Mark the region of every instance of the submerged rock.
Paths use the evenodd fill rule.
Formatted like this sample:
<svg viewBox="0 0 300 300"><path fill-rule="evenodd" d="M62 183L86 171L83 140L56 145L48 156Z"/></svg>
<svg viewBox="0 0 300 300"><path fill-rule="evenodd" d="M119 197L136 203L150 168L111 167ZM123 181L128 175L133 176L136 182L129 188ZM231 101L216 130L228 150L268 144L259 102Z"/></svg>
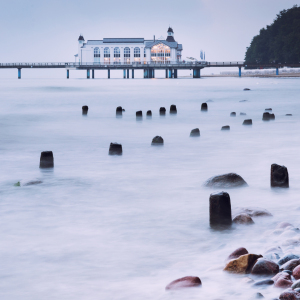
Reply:
<svg viewBox="0 0 300 300"><path fill-rule="evenodd" d="M177 112L177 110L176 105L171 105L170 108L170 113L172 114L176 114Z"/></svg>
<svg viewBox="0 0 300 300"><path fill-rule="evenodd" d="M262 275L264 276L269 275L273 275L278 273L279 271L279 266L274 262L263 258L259 258L253 267L251 273L251 274L256 275Z"/></svg>
<svg viewBox="0 0 300 300"><path fill-rule="evenodd" d="M229 173L221 175L220 175L209 178L204 184L204 186L208 187L219 188L233 188L245 186L249 186L248 185L243 178L239 175L235 173Z"/></svg>
<svg viewBox="0 0 300 300"><path fill-rule="evenodd" d="M227 260L235 259L243 255L248 254L248 252L246 248L242 247L239 248L234 251L228 256Z"/></svg>
<svg viewBox="0 0 300 300"><path fill-rule="evenodd" d="M88 111L88 106L84 105L86 106L82 106L82 113L83 115L87 115Z"/></svg>
<svg viewBox="0 0 300 300"><path fill-rule="evenodd" d="M264 112L263 115L262 120L265 121L269 121L270 119L270 113L268 112Z"/></svg>
<svg viewBox="0 0 300 300"><path fill-rule="evenodd" d="M275 227L279 229L284 229L291 226L292 228L293 226L293 225L287 222L282 222L280 223Z"/></svg>
<svg viewBox="0 0 300 300"><path fill-rule="evenodd" d="M248 100L241 100L238 102L248 102Z"/></svg>
<svg viewBox="0 0 300 300"><path fill-rule="evenodd" d="M264 286L273 285L274 283L275 282L271 279L266 279L264 280L258 281L253 284L252 286L255 287L260 287Z"/></svg>
<svg viewBox="0 0 300 300"><path fill-rule="evenodd" d="M244 88L244 91L250 91L250 89L248 88Z"/></svg>
<svg viewBox="0 0 300 300"><path fill-rule="evenodd" d="M202 103L201 107L201 111L207 111L208 109L208 107L207 103Z"/></svg>
<svg viewBox="0 0 300 300"><path fill-rule="evenodd" d="M293 276L296 280L300 279L300 265L296 266L298 267L295 267L292 274Z"/></svg>
<svg viewBox="0 0 300 300"><path fill-rule="evenodd" d="M252 119L245 119L243 123L243 125L252 125Z"/></svg>
<svg viewBox="0 0 300 300"><path fill-rule="evenodd" d="M246 113L242 112L240 112L240 115L246 115Z"/></svg>
<svg viewBox="0 0 300 300"><path fill-rule="evenodd" d="M186 277L181 278L173 281L167 285L165 289L168 290L178 289L192 287L198 287L202 285L201 281L199 277L190 276L186 276Z"/></svg>
<svg viewBox="0 0 300 300"><path fill-rule="evenodd" d="M226 126L222 126L221 130L230 130L230 126L228 125L224 125Z"/></svg>
<svg viewBox="0 0 300 300"><path fill-rule="evenodd" d="M236 112L231 112L230 115L232 117L236 117Z"/></svg>
<svg viewBox="0 0 300 300"><path fill-rule="evenodd" d="M281 266L285 264L287 262L293 259L299 259L299 256L296 255L291 253L289 253L285 255L278 261L278 265Z"/></svg>
<svg viewBox="0 0 300 300"><path fill-rule="evenodd" d="M54 161L53 152L51 151L43 151L42 153L41 151L40 162L40 168L53 168L54 166Z"/></svg>
<svg viewBox="0 0 300 300"><path fill-rule="evenodd" d="M24 184L24 186L28 186L33 185L40 184L43 182L39 180L34 180L36 181L30 181Z"/></svg>
<svg viewBox="0 0 300 300"><path fill-rule="evenodd" d="M297 280L293 283L292 288L293 289L300 288L300 279L298 280Z"/></svg>
<svg viewBox="0 0 300 300"><path fill-rule="evenodd" d="M210 226L213 228L230 226L232 223L231 206L230 197L228 193L224 192L219 192L217 193L213 193L210 195L209 202L210 222Z"/></svg>
<svg viewBox="0 0 300 300"><path fill-rule="evenodd" d="M199 128L194 128L196 129L191 130L190 137L196 137L200 136L200 132Z"/></svg>
<svg viewBox="0 0 300 300"><path fill-rule="evenodd" d="M152 141L152 145L163 145L164 141L162 137L160 136L155 136Z"/></svg>
<svg viewBox="0 0 300 300"><path fill-rule="evenodd" d="M300 259L292 259L282 265L280 268L280 270L284 270L293 271L296 267L300 265Z"/></svg>
<svg viewBox="0 0 300 300"><path fill-rule="evenodd" d="M265 111L272 111L272 108L266 108Z"/></svg>
<svg viewBox="0 0 300 300"><path fill-rule="evenodd" d="M281 272L275 275L272 279L275 283L281 278L288 280L292 279L291 278L290 274L286 273L288 272L282 271L284 272Z"/></svg>
<svg viewBox="0 0 300 300"><path fill-rule="evenodd" d="M229 261L224 269L224 271L230 272L231 273L242 274L246 274L250 273L252 268L258 259L262 257L262 255L250 254L245 254L236 259L231 260Z"/></svg>
<svg viewBox="0 0 300 300"><path fill-rule="evenodd" d="M248 225L254 224L254 222L251 217L248 214L242 213L234 217L233 222L233 223L237 224Z"/></svg>
<svg viewBox="0 0 300 300"><path fill-rule="evenodd" d="M126 109L122 108L122 112L125 112L125 110Z"/></svg>
<svg viewBox="0 0 300 300"><path fill-rule="evenodd" d="M289 188L289 176L287 168L285 166L281 166L276 164L272 164L271 167L271 178L270 176L271 182L271 187L278 187L285 188Z"/></svg>
<svg viewBox="0 0 300 300"><path fill-rule="evenodd" d="M292 116L292 114L286 114L286 116Z"/></svg>
<svg viewBox="0 0 300 300"><path fill-rule="evenodd" d="M286 290L281 293L279 297L279 300L299 300L300 298L300 293L297 292L290 288Z"/></svg>
<svg viewBox="0 0 300 300"><path fill-rule="evenodd" d="M233 210L233 214L234 216L242 213L245 213L252 217L268 216L272 216L272 214L268 211L266 209L255 207L237 207Z"/></svg>
<svg viewBox="0 0 300 300"><path fill-rule="evenodd" d="M110 143L109 154L110 155L122 155L122 145L117 143Z"/></svg>
<svg viewBox="0 0 300 300"><path fill-rule="evenodd" d="M286 279L282 277L281 277L275 282L274 287L279 288L281 288L286 289L291 287L293 283L290 279Z"/></svg>

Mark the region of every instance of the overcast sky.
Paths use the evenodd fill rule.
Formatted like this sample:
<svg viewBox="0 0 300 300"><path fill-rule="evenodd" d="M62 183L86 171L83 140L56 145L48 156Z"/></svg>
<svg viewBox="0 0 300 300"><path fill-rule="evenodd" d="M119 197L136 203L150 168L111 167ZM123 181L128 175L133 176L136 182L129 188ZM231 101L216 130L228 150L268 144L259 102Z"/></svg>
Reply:
<svg viewBox="0 0 300 300"><path fill-rule="evenodd" d="M152 0L148 1L120 0L109 1L97 0L2 0L0 8L1 47L0 54L0 62L24 62L37 61L44 62L57 61L62 62L73 61L77 50L78 37L81 32L85 39L99 39L111 37L142 37L149 40L154 34L157 39L161 36L166 37L169 24L173 27L175 40L183 44L183 58L190 56L199 58L200 49L206 50L206 60L211 61L243 60L246 48L250 43L253 37L258 34L261 28L272 23L279 11L290 8L296 4L300 5L300 0L189 0L185 1L169 0Z"/></svg>

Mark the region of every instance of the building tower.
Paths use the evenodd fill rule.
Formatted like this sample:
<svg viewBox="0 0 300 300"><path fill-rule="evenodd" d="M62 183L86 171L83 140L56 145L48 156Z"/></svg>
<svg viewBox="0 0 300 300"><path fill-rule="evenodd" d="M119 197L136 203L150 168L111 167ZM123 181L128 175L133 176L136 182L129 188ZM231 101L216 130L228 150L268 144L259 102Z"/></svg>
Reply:
<svg viewBox="0 0 300 300"><path fill-rule="evenodd" d="M78 54L79 62L80 64L82 60L81 53L81 47L83 46L84 40L85 42L83 35L82 37L81 33L78 39Z"/></svg>
<svg viewBox="0 0 300 300"><path fill-rule="evenodd" d="M170 27L169 27L167 32L168 34L166 41L171 42L175 42L173 29Z"/></svg>

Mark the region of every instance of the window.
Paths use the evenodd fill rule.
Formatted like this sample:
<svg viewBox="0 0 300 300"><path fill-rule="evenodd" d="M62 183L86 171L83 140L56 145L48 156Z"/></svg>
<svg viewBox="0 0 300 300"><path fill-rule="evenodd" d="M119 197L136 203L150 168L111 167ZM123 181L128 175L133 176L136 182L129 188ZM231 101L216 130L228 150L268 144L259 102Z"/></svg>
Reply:
<svg viewBox="0 0 300 300"><path fill-rule="evenodd" d="M104 62L108 64L110 64L110 49L107 47L105 47L104 50Z"/></svg>
<svg viewBox="0 0 300 300"><path fill-rule="evenodd" d="M170 47L162 43L155 45L151 48L151 60L156 62L160 62L161 63L170 61L171 52Z"/></svg>
<svg viewBox="0 0 300 300"><path fill-rule="evenodd" d="M140 48L139 47L135 47L134 50L134 55L135 59L136 57L140 57Z"/></svg>
<svg viewBox="0 0 300 300"><path fill-rule="evenodd" d="M97 46L95 49L94 47L94 62L96 63L100 63L100 50Z"/></svg>
<svg viewBox="0 0 300 300"><path fill-rule="evenodd" d="M130 63L130 49L129 47L125 47L124 50L124 62L128 64Z"/></svg>
<svg viewBox="0 0 300 300"><path fill-rule="evenodd" d="M114 50L114 64L120 64L120 49L119 47L115 47Z"/></svg>
<svg viewBox="0 0 300 300"><path fill-rule="evenodd" d="M144 48L144 57L146 57L146 48Z"/></svg>

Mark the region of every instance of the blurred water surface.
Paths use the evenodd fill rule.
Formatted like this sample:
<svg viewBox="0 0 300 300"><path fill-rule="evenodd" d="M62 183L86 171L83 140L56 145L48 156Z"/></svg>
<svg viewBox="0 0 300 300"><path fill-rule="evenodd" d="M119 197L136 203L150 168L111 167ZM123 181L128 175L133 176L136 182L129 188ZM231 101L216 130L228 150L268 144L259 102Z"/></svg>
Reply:
<svg viewBox="0 0 300 300"><path fill-rule="evenodd" d="M253 253L262 254L267 247L281 244L267 233L281 221L288 221L299 227L300 157L299 132L300 128L299 79L267 78L205 78L198 80L194 79L162 80L117 80L41 79L1 80L0 85L0 153L1 157L0 182L0 260L0 299L85 299L145 299L247 299L257 291L240 283L241 277L222 273L223 261L235 248L243 246ZM248 227L241 226L226 232L211 231L209 227L209 195L214 191L201 186L210 176L236 171L250 184L247 188L228 190L233 207L259 206L268 209L274 216L270 218L255 219L255 225ZM270 190L270 166L273 162L287 166L290 177L290 189ZM199 276L204 284L201 288L166 293L164 288L170 281L188 275ZM55 166L53 170L39 170L40 151L53 150ZM123 156L108 156L109 142L120 142L123 146ZM261 121L263 110L270 107L276 115L276 121L266 122ZM163 136L165 143L163 147L151 147L151 139L157 135ZM189 138L190 130L200 127L201 138ZM267 297L278 297L279 292L272 288L262 292ZM120 105L126 110L121 118L116 118L115 109ZM209 100L208 113L200 112L201 103ZM170 115L168 111L171 104L177 105L178 115ZM28 186L22 185L30 180L42 180L43 184ZM81 116L81 105L89 105L88 116ZM241 126L245 118L253 118L253 126ZM136 110L143 110L143 121L137 121L135 115ZM167 116L161 117L158 113L161 106L167 107ZM223 125L230 125L230 132L220 132ZM149 108L153 114L152 118L146 118L146 112ZM235 118L229 116L232 111L238 112ZM21 187L12 186L21 180ZM245 112L248 116L239 116L240 112ZM285 113L292 113L293 117L286 117ZM246 87L252 91L242 91Z"/></svg>

